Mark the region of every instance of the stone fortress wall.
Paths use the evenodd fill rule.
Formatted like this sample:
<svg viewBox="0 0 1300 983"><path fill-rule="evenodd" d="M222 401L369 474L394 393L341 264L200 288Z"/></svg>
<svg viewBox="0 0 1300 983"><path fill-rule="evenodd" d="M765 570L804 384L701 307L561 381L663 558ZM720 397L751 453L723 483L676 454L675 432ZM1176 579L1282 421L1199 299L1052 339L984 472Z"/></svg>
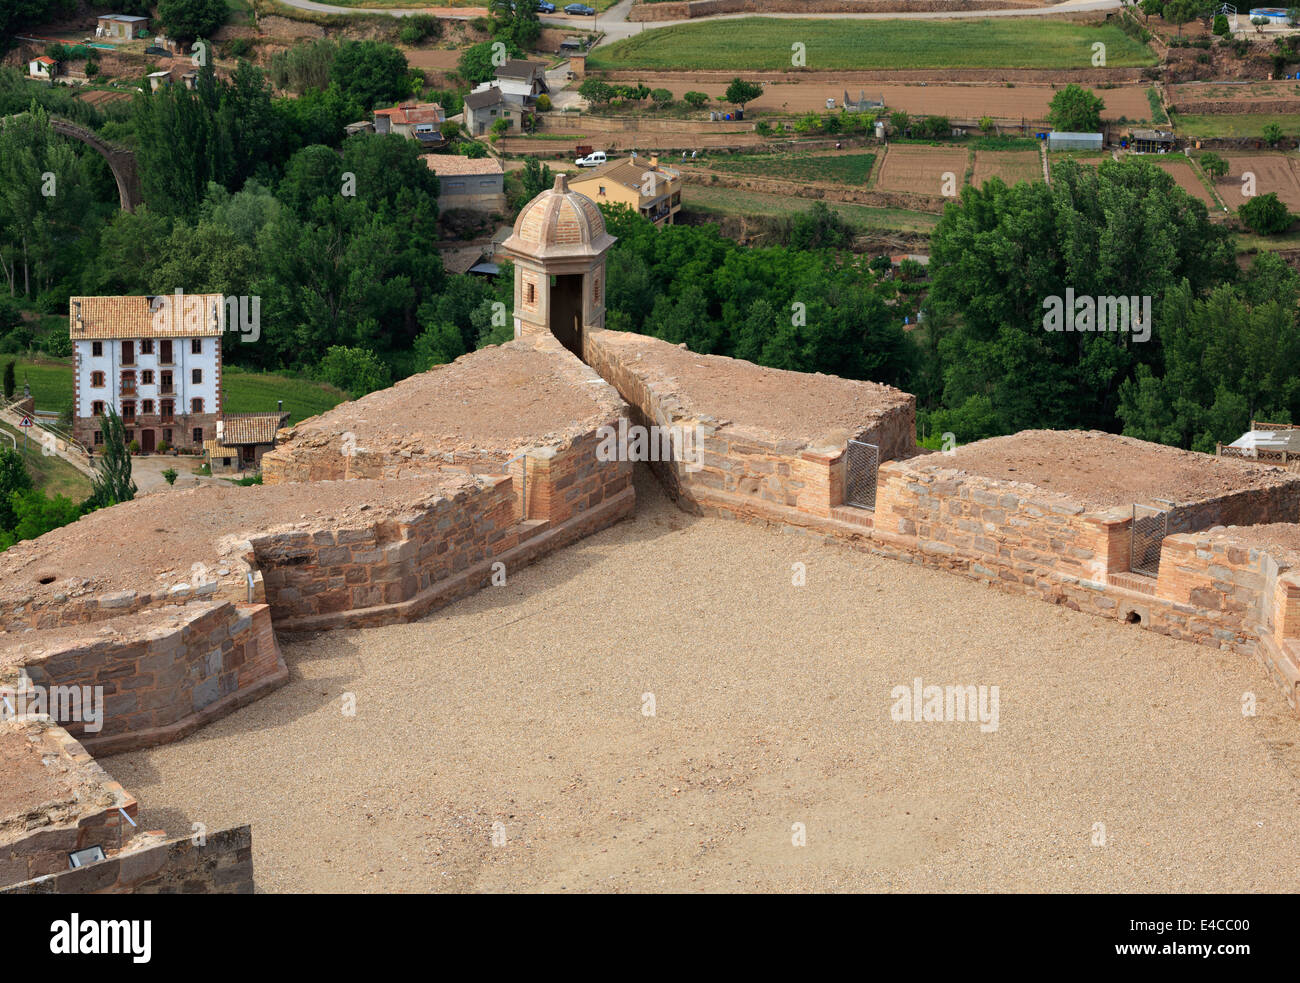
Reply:
<svg viewBox="0 0 1300 983"><path fill-rule="evenodd" d="M682 455L650 464L683 510L755 522L952 572L1092 614L1260 658L1295 706L1300 662L1300 475L1250 462L1223 460L1106 434L1033 431L932 454L915 448L915 397L884 385L774 370L603 328L603 252L611 241L591 203L575 203L562 178L522 213L509 245L532 263L534 287L549 288L545 250L556 243L564 259L554 298L543 296L517 320L517 340L478 351L286 429L263 463L265 485L162 492L104 510L0 554L0 687L101 687L106 699L102 729L33 715L0 722L0 752L10 777L0 783L0 886L15 891L252 890L249 828L220 831L203 845L127 829L137 803L96 766L89 752L107 753L176 740L283 683L288 676L276 635L412 620L490 583L498 564L516 568L632 514L635 504L626 444L612 457L610 435L638 425L683 434ZM1133 570L1134 506L1165 509L1155 577ZM850 475L850 440L877 447L873 508L860 506L861 458ZM69 871L66 854L90 845L104 847L105 861ZM568 349L538 320L543 310L571 318Z"/></svg>

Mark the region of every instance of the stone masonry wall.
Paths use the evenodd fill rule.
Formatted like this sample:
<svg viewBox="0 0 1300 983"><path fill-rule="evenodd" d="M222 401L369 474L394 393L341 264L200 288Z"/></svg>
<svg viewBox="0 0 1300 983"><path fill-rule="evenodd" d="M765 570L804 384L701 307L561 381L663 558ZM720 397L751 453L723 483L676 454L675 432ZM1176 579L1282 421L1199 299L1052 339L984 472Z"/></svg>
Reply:
<svg viewBox="0 0 1300 983"><path fill-rule="evenodd" d="M1168 534L1197 532L1217 526L1252 525L1280 522L1300 522L1300 482L1269 488L1248 488L1202 502L1178 505L1169 513Z"/></svg>
<svg viewBox="0 0 1300 983"><path fill-rule="evenodd" d="M697 510L721 512L764 521L790 521L792 512L824 517L843 501L846 446L819 448L800 440L780 440L733 425L716 426L717 421L693 412L622 362L616 349L601 343L602 332L592 331L584 337L584 360L615 388L631 407L630 422L641 427L673 428L686 439L685 460L651 460L650 465L673 498ZM892 408L855 436L878 445L883 461L909 452L915 444L915 406L911 403ZM692 445L697 432L702 438L698 449Z"/></svg>
<svg viewBox="0 0 1300 983"><path fill-rule="evenodd" d="M266 605L241 605L219 602L175 609L184 622L176 627L157 625L128 638L86 636L53 643L19 667L11 666L2 682L16 686L19 672L37 686L103 687L103 729L87 732L85 722L60 720L60 724L89 750L104 754L164 743L181 738L205 722L242 705L288 678Z"/></svg>
<svg viewBox="0 0 1300 983"><path fill-rule="evenodd" d="M630 514L634 506L630 463L597 461L599 439L594 431L560 448L544 448L527 458L527 518L520 515L521 462L516 462L513 475L479 475L474 486L437 499L409 515L356 528L297 531L250 537L254 560L261 573L272 617L280 630L301 631L341 625L365 626L415 618L488 582L495 560L511 565L523 564L576 538L587 535Z"/></svg>
<svg viewBox="0 0 1300 983"><path fill-rule="evenodd" d="M62 870L16 884L0 890L4 894L174 894L252 894L254 889L250 826L244 825L207 835L204 845L196 845L190 836L167 839L156 834L144 834L143 844L86 867Z"/></svg>
<svg viewBox="0 0 1300 983"><path fill-rule="evenodd" d="M250 538L266 587L267 598L275 623L290 625L303 619L345 612L357 613L410 600L445 579L518 544L520 529L516 523L513 483L509 477L481 478L477 487L460 490L453 496L436 498L424 511L362 527L279 533Z"/></svg>
<svg viewBox="0 0 1300 983"><path fill-rule="evenodd" d="M915 468L904 461L881 465L876 502L875 527L885 533L912 538L918 550L939 557L959 557L970 562L972 571L987 578L1033 583L1046 572L1058 573L1097 583L1105 583L1109 562L1110 540L1108 524L1066 498L1012 482L994 480L933 466Z"/></svg>

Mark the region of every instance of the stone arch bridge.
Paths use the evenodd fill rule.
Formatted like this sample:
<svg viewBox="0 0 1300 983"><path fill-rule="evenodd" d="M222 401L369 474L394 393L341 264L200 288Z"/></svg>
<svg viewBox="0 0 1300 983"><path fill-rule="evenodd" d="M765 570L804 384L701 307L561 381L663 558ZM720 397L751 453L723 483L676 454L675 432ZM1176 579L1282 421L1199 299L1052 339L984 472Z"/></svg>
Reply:
<svg viewBox="0 0 1300 983"><path fill-rule="evenodd" d="M51 116L48 121L55 132L86 144L102 156L107 161L117 186L121 207L127 211L133 211L142 201L136 158L134 152L122 146L106 141L93 131L64 118ZM5 119L18 118L23 113Z"/></svg>

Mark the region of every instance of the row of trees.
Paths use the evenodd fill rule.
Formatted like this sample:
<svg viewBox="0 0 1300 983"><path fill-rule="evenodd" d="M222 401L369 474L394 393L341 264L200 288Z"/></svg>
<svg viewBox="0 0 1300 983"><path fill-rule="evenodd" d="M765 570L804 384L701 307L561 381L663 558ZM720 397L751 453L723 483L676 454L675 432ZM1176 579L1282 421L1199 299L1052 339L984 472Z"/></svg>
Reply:
<svg viewBox="0 0 1300 983"><path fill-rule="evenodd" d="M1117 430L1186 447L1212 451L1215 441L1238 436L1253 416L1287 421L1300 411L1296 274L1274 254L1262 254L1248 271L1238 270L1232 233L1210 222L1205 206L1179 189L1171 177L1144 160L1104 161L1097 169L1066 161L1054 169L1053 184L988 182L981 188L970 187L945 212L932 237L928 330L924 334L923 370L915 391L928 413L926 425L937 431L952 430L962 441L1035 427ZM1045 330L1043 300L1063 296L1068 287L1076 296L1152 298L1150 340L1131 330L1083 332Z"/></svg>

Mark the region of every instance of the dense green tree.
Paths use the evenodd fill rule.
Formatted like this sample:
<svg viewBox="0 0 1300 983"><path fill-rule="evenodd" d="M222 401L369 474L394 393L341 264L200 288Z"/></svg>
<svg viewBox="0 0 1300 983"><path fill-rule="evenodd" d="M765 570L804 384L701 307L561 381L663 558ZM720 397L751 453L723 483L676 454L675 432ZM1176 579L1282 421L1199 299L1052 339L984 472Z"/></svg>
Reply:
<svg viewBox="0 0 1300 983"><path fill-rule="evenodd" d="M48 498L38 490L31 490L10 496L11 507L15 516L14 526L7 532L0 530L0 552L6 550L16 542L32 539L75 521L82 513L81 507L75 502L63 496Z"/></svg>
<svg viewBox="0 0 1300 983"><path fill-rule="evenodd" d="M309 42L297 44L272 56L270 64L270 78L276 88L302 94L314 91L324 91L330 84L333 66L339 49L338 43L328 38L322 38Z"/></svg>
<svg viewBox="0 0 1300 983"><path fill-rule="evenodd" d="M53 19L68 17L77 11L77 0L6 0L0 6L0 47L5 47L14 33L23 28L39 25Z"/></svg>
<svg viewBox="0 0 1300 983"><path fill-rule="evenodd" d="M372 351L335 345L329 347L319 365L318 372L322 380L350 393L352 398L356 399L369 393L389 386L392 382L388 369Z"/></svg>
<svg viewBox="0 0 1300 983"><path fill-rule="evenodd" d="M1101 127L1101 114L1104 109L1104 101L1091 91L1076 84L1071 83L1056 93L1049 104L1048 120L1055 130L1070 132L1098 132Z"/></svg>
<svg viewBox="0 0 1300 983"><path fill-rule="evenodd" d="M724 95L726 101L743 109L746 104L760 98L763 92L762 86L736 77L729 83Z"/></svg>
<svg viewBox="0 0 1300 983"><path fill-rule="evenodd" d="M1227 161L1219 155L1212 152L1206 152L1199 159L1200 166L1212 180L1220 179L1228 173L1229 165Z"/></svg>
<svg viewBox="0 0 1300 983"><path fill-rule="evenodd" d="M541 34L541 24L535 4L532 0L491 0L489 8L493 38L511 44L521 49L528 49L535 45Z"/></svg>
<svg viewBox="0 0 1300 983"><path fill-rule="evenodd" d="M12 359L6 362L3 374L3 395L6 400L11 399L14 394L16 386L15 373L15 363Z"/></svg>
<svg viewBox="0 0 1300 983"><path fill-rule="evenodd" d="M404 53L392 45L374 41L351 41L341 45L334 59L331 71L331 82L337 84L343 97L354 101L367 112L377 106L393 104L411 94L410 74Z"/></svg>
<svg viewBox="0 0 1300 983"><path fill-rule="evenodd" d="M947 207L932 237L929 311L945 406L958 407L975 394L987 394L996 410L1002 433L1034 427L1116 429L1116 391L1139 363L1155 361L1168 320L1157 304L1166 289L1182 281L1208 285L1232 279L1235 273L1230 233L1210 223L1206 207L1180 190L1167 174L1145 161L1121 162L1106 161L1096 170L1067 161L1056 169L1052 185L1021 183L1009 188L997 180L964 191L960 202ZM1046 330L1045 306L1071 289L1076 297L1151 297L1155 310L1152 342L1137 343L1138 331L1099 333Z"/></svg>
<svg viewBox="0 0 1300 983"><path fill-rule="evenodd" d="M158 0L157 17L170 36L185 41L211 37L224 22L228 14L228 8L225 0Z"/></svg>
<svg viewBox="0 0 1300 983"><path fill-rule="evenodd" d="M1161 324L1162 358L1154 365L1139 365L1133 378L1121 384L1119 413L1127 435L1212 452L1216 442L1230 442L1246 430L1252 418L1292 420L1300 409L1300 378L1293 371L1300 358L1300 331L1296 317L1296 279L1290 270L1279 270L1271 259L1257 263L1248 281L1240 285L1221 284L1199 299L1186 281L1170 288L1165 297Z"/></svg>
<svg viewBox="0 0 1300 983"><path fill-rule="evenodd" d="M83 252L93 246L94 190L95 165L88 163L92 152L75 150L71 142L57 137L50 128L46 109L32 102L29 111L9 120L0 130L0 261L10 293L32 297L53 287L60 275L80 265Z"/></svg>
<svg viewBox="0 0 1300 983"><path fill-rule="evenodd" d="M119 211L102 230L94 265L87 272L87 291L92 294L121 295L146 292L154 269L162 260L171 229L171 220L142 205L133 212Z"/></svg>
<svg viewBox="0 0 1300 983"><path fill-rule="evenodd" d="M1263 235L1274 235L1285 231L1292 224L1294 217L1274 192L1249 198L1238 210L1238 217L1252 230Z"/></svg>
<svg viewBox="0 0 1300 983"><path fill-rule="evenodd" d="M32 481L20 454L14 448L6 447L0 450L0 532L11 530L16 524L18 520L12 500L13 495L29 491L32 487Z"/></svg>

